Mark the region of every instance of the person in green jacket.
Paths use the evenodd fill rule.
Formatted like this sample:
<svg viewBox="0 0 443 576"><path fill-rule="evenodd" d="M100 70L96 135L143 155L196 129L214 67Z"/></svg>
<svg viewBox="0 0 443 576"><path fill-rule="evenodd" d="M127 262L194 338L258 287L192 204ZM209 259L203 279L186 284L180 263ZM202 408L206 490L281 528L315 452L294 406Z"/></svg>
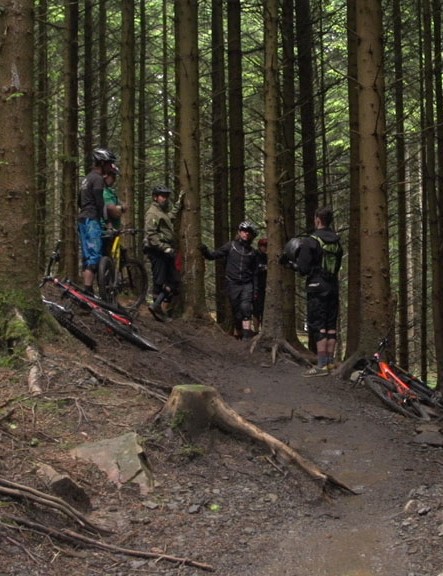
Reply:
<svg viewBox="0 0 443 576"><path fill-rule="evenodd" d="M104 219L103 223L105 229L110 228L114 230L119 230L121 227L121 218L123 213L125 213L126 209L125 205L119 201L118 195L115 186L116 180L119 173L118 166L112 165L109 171L104 177L104 182L105 186L103 192L104 206Z"/></svg>
<svg viewBox="0 0 443 576"><path fill-rule="evenodd" d="M170 208L170 198L172 191L166 187L161 185L154 187L152 194L153 200L145 215L145 227L144 252L150 260L153 280L153 302L148 308L156 320L164 322L169 319L164 310L168 307L173 298L179 292L180 276L176 266L176 258L178 245L173 223L182 206L183 192L179 196L178 201Z"/></svg>

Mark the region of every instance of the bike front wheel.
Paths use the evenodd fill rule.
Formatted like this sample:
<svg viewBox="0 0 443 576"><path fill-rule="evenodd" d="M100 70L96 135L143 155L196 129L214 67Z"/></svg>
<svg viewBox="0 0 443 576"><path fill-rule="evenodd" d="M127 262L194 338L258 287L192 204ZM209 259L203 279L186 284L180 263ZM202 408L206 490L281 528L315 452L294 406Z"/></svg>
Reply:
<svg viewBox="0 0 443 576"><path fill-rule="evenodd" d="M140 261L129 258L123 264L120 271L120 278L118 288L118 301L121 306L131 311L137 310L146 300L148 288L148 279L145 267Z"/></svg>
<svg viewBox="0 0 443 576"><path fill-rule="evenodd" d="M66 329L76 338L92 350L97 349L97 342L73 321L72 315L61 307L53 303L45 302L48 309L52 316L56 319L58 323Z"/></svg>
<svg viewBox="0 0 443 576"><path fill-rule="evenodd" d="M116 304L116 297L114 285L115 273L114 265L112 259L104 255L100 260L97 272L97 281L100 299L111 304Z"/></svg>
<svg viewBox="0 0 443 576"><path fill-rule="evenodd" d="M418 400L408 397L398 391L393 383L389 381L374 375L365 375L364 380L366 385L383 403L386 406L392 410L407 417L429 421L431 418L425 407L421 405Z"/></svg>
<svg viewBox="0 0 443 576"><path fill-rule="evenodd" d="M139 334L133 326L128 324L121 324L116 320L115 320L104 310L96 309L92 311L93 316L96 318L114 333L143 350L158 351L158 348L148 340Z"/></svg>

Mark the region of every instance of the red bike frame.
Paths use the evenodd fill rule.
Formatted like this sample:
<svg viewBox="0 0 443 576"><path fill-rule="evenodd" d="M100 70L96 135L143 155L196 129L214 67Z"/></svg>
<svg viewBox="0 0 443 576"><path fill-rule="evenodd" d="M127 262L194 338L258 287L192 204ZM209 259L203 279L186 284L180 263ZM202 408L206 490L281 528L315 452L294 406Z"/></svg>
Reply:
<svg viewBox="0 0 443 576"><path fill-rule="evenodd" d="M388 381L395 385L399 393L404 396L412 400L418 400L418 396L406 383L402 381L392 369L389 364L389 363L381 359L381 355L378 351L377 353L375 353L373 358L377 365L377 375L383 379Z"/></svg>

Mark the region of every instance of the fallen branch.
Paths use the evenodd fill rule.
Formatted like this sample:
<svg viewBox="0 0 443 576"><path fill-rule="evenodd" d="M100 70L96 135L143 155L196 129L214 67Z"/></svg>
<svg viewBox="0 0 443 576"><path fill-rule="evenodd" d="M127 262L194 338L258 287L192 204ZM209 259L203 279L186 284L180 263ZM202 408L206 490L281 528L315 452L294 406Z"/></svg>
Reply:
<svg viewBox="0 0 443 576"><path fill-rule="evenodd" d="M37 503L54 509L63 513L82 527L97 533L108 534L112 532L96 526L89 521L86 517L62 499L42 492L24 485L12 482L0 477L0 493L9 497L22 500L31 500Z"/></svg>
<svg viewBox="0 0 443 576"><path fill-rule="evenodd" d="M20 530L19 526L24 526L32 530L48 535L53 538L73 544L77 545L82 544L85 546L134 557L157 559L189 566L212 572L215 570L211 565L199 562L186 558L177 557L169 555L138 550L130 549L110 544L90 538L71 530L67 530L60 531L21 517L2 514L1 519L11 522L5 525L9 528Z"/></svg>
<svg viewBox="0 0 443 576"><path fill-rule="evenodd" d="M94 358L108 366L113 370L125 376L134 382L137 382L146 386L152 387L168 394L172 390L172 386L158 382L135 376L120 366L98 355L94 355Z"/></svg>
<svg viewBox="0 0 443 576"><path fill-rule="evenodd" d="M149 389L144 385L131 381L126 381L118 380L114 379L100 371L96 368L92 366L88 365L82 364L82 367L89 371L93 376L103 381L104 382L108 382L113 385L120 386L126 386L131 388L135 390L140 393L148 395L162 402L166 401L168 397L166 393L154 391Z"/></svg>

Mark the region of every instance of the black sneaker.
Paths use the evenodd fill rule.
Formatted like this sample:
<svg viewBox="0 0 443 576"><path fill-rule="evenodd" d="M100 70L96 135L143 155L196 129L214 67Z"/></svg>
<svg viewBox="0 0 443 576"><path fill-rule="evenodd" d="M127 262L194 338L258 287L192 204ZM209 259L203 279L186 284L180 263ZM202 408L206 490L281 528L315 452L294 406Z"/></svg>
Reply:
<svg viewBox="0 0 443 576"><path fill-rule="evenodd" d="M255 333L251 330L243 330L242 339L247 341L252 339L255 335Z"/></svg>

